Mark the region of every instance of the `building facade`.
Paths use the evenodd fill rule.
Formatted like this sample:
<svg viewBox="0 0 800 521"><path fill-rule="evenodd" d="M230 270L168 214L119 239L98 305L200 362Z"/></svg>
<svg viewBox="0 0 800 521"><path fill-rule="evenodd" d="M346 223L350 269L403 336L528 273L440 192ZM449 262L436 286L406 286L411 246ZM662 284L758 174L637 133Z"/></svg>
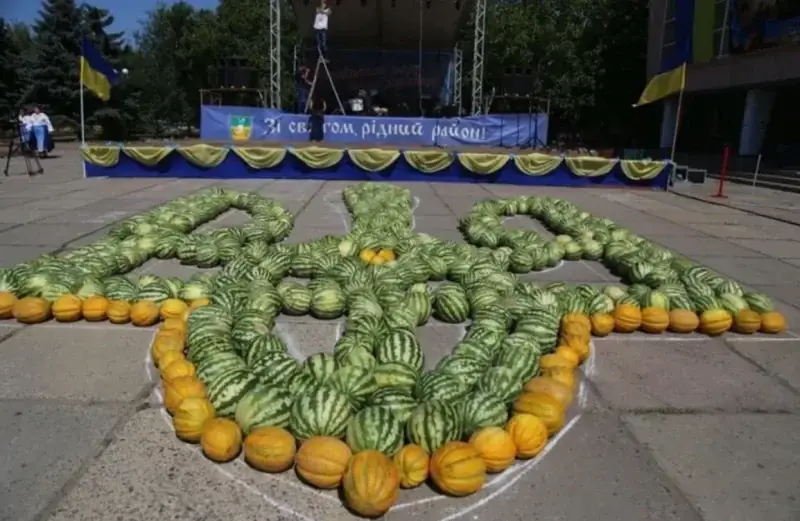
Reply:
<svg viewBox="0 0 800 521"><path fill-rule="evenodd" d="M727 144L740 155L756 155L764 152L779 153L800 145L800 0L650 0L647 77L687 64L686 86L680 116L679 149L690 152L710 152ZM666 148L671 145L678 114L678 98L664 100L661 130L661 147Z"/></svg>

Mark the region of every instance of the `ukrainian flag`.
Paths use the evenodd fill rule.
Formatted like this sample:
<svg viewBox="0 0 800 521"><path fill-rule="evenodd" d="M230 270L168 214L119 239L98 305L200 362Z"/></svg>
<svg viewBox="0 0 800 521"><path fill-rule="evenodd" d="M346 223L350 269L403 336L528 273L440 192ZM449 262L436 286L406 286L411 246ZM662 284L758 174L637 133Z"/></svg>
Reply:
<svg viewBox="0 0 800 521"><path fill-rule="evenodd" d="M83 85L104 101L109 101L111 94L111 87L118 82L118 74L108 61L103 57L90 41L84 38L81 43L80 72L80 80Z"/></svg>
<svg viewBox="0 0 800 521"><path fill-rule="evenodd" d="M637 107L651 103L683 91L685 87L686 77L686 63L672 70L657 75L652 78L645 88L638 101L634 106Z"/></svg>

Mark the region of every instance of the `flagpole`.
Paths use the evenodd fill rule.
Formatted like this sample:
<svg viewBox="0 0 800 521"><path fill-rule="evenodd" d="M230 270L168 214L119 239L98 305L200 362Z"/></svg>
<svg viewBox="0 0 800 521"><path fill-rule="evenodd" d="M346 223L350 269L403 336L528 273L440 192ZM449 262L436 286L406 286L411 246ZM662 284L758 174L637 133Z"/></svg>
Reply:
<svg viewBox="0 0 800 521"><path fill-rule="evenodd" d="M674 163L678 134L680 123L682 108L683 98L683 94L685 89L681 89L679 93L677 108L675 119L674 131L671 149L670 157L670 161Z"/></svg>
<svg viewBox="0 0 800 521"><path fill-rule="evenodd" d="M84 101L83 72L83 68L82 63L83 57L81 57L80 68L80 82L79 86L80 92L80 115L81 137L81 141L82 145L85 145L85 114Z"/></svg>

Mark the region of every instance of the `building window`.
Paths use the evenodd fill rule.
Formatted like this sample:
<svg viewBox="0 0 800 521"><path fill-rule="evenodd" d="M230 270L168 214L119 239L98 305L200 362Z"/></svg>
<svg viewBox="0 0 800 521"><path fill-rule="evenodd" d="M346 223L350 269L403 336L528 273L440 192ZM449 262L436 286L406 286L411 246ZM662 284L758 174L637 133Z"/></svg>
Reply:
<svg viewBox="0 0 800 521"><path fill-rule="evenodd" d="M663 41L663 46L670 45L675 45L676 41L676 21L674 18L666 21L664 26Z"/></svg>
<svg viewBox="0 0 800 521"><path fill-rule="evenodd" d="M717 58L729 55L729 41L730 23L731 23L729 10L731 4L730 0L716 0L715 7L714 42L714 48Z"/></svg>

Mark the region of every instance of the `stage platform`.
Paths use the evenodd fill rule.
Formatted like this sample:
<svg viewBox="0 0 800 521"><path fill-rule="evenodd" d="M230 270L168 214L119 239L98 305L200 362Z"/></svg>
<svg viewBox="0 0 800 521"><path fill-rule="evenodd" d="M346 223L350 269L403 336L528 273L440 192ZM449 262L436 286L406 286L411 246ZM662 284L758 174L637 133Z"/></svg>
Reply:
<svg viewBox="0 0 800 521"><path fill-rule="evenodd" d="M362 143L313 146L306 142L266 145L262 142L229 143L196 141L180 143L87 144L82 150L87 177L150 177L250 179L259 178L293 179L470 182L514 184L519 185L666 188L673 168L669 161L627 160L589 156L564 156L534 151L475 147L440 148L435 147L402 149L379 146L372 148Z"/></svg>

